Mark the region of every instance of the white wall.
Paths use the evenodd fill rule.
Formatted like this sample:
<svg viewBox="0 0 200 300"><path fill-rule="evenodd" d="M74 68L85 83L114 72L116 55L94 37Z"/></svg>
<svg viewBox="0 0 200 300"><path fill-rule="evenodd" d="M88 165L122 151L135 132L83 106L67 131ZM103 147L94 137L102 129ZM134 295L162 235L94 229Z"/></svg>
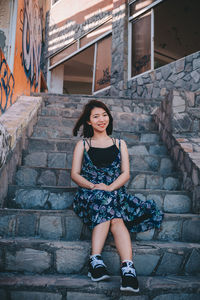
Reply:
<svg viewBox="0 0 200 300"><path fill-rule="evenodd" d="M48 86L49 92L62 94L63 93L63 89L64 71L64 65L61 65L55 68L51 71L50 82L50 86Z"/></svg>

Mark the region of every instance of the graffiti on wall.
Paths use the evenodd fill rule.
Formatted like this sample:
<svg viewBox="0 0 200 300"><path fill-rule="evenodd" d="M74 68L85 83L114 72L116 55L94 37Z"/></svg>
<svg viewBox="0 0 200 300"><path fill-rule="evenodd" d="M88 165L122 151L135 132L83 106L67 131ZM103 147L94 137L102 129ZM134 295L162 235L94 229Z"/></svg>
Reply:
<svg viewBox="0 0 200 300"><path fill-rule="evenodd" d="M12 99L14 88L15 82L13 74L11 73L8 65L2 51L0 50L0 112L3 113L12 103Z"/></svg>
<svg viewBox="0 0 200 300"><path fill-rule="evenodd" d="M39 4L35 1L24 0L23 18L22 22L23 26L22 33L22 61L26 74L30 81L31 85L35 85L35 89L38 86L40 70L41 51L42 45L42 19Z"/></svg>

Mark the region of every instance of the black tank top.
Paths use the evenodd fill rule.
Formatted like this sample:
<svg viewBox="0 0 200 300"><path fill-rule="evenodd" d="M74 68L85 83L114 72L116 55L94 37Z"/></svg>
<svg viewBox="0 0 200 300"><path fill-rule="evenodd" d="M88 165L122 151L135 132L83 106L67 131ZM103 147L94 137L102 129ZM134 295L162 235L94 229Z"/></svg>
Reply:
<svg viewBox="0 0 200 300"><path fill-rule="evenodd" d="M110 147L102 148L92 147L91 144L91 140L89 144L87 140L87 142L89 146L88 154L94 165L95 165L98 167L106 167L110 165L116 158L119 152L119 150L116 145L115 142L115 140L113 140L113 145L109 146Z"/></svg>

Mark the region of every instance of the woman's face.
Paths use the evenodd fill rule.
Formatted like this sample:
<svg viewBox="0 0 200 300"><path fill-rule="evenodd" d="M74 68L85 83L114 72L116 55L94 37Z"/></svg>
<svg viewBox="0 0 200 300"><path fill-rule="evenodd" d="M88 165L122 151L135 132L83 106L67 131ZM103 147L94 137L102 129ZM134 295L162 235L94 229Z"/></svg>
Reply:
<svg viewBox="0 0 200 300"><path fill-rule="evenodd" d="M109 124L109 117L107 113L103 108L96 107L91 110L90 119L88 122L89 125L91 125L94 131L102 132L105 131Z"/></svg>

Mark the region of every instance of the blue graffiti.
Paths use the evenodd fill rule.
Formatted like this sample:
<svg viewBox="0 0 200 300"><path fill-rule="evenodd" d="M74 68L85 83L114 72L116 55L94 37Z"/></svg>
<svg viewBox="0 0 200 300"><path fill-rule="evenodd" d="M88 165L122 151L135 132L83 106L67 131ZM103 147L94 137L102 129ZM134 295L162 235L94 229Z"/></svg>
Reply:
<svg viewBox="0 0 200 300"><path fill-rule="evenodd" d="M12 99L15 82L13 74L10 71L9 73L9 68L7 63L5 59L3 58L1 59L0 60L0 107L1 113L4 113L8 106L12 105ZM4 100L4 104L3 102Z"/></svg>
<svg viewBox="0 0 200 300"><path fill-rule="evenodd" d="M31 85L37 87L39 82L40 66L41 55L42 39L42 25L39 6L38 6L32 1L25 0L24 3L23 24L22 37L22 61L26 75L29 78Z"/></svg>

